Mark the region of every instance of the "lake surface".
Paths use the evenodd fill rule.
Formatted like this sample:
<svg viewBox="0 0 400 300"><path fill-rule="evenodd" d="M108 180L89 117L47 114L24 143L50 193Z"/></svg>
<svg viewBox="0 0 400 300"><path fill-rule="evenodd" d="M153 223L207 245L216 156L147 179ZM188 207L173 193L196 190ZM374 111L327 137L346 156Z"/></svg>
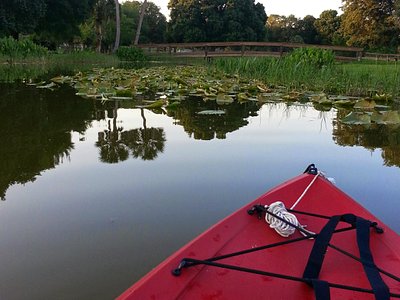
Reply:
<svg viewBox="0 0 400 300"><path fill-rule="evenodd" d="M135 108L128 102L103 102L79 98L71 88L65 87L55 91L41 90L20 84L0 84L0 158L0 254L0 299L113 299L174 251L216 222L279 183L301 173L309 163L314 163L329 176L335 178L337 185L399 233L398 217L400 213L400 128L377 125L372 126L344 125L339 120L346 112L334 109L319 111L310 104L269 103L261 105L251 102L219 106L215 103L192 99L184 102L176 111L154 111ZM224 115L199 115L200 110L226 110Z"/></svg>

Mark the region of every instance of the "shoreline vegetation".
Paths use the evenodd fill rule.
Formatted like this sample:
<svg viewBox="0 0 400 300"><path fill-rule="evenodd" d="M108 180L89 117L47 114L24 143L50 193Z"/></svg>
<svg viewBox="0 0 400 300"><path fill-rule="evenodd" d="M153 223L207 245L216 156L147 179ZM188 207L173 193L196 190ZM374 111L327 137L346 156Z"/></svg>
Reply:
<svg viewBox="0 0 400 300"><path fill-rule="evenodd" d="M246 79L258 80L271 87L282 87L288 91L304 92L309 91L337 95L365 97L380 97L390 100L400 100L400 67L397 61L387 61L335 62L334 54L328 50L309 48L298 48L283 58L263 57L217 58L208 61L194 58L180 59L162 56L146 56L141 49L133 47L121 47L116 54L102 54L90 51L52 52L28 40L16 41L11 38L0 39L0 82L33 81L42 74L61 75L71 74L97 67L136 68L150 68L155 65L204 65L210 70L216 70L226 74L239 76Z"/></svg>

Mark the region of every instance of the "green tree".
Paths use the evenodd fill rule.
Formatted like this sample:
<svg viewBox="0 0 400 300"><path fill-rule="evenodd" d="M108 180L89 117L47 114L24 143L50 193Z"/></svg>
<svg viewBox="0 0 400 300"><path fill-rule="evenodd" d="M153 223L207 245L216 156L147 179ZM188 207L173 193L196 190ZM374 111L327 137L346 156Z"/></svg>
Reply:
<svg viewBox="0 0 400 300"><path fill-rule="evenodd" d="M168 37L169 41L182 42L219 41L241 41L245 40L252 41L261 41L265 39L265 29L264 25L267 18L263 4L255 4L253 0L207 0L203 1L189 0L170 0L168 6L170 10L170 21L168 25Z"/></svg>
<svg viewBox="0 0 400 300"><path fill-rule="evenodd" d="M36 35L36 40L50 49L55 49L60 44L64 42L69 42L73 41L74 37L79 36L80 33L79 26L84 20L90 16L94 2L94 0L45 0L47 9L44 17L40 19L39 23L35 31Z"/></svg>
<svg viewBox="0 0 400 300"><path fill-rule="evenodd" d="M200 1L192 0L170 0L168 6L170 10L170 20L168 24L168 40L175 42L197 42L206 41L205 17L202 13L202 4Z"/></svg>
<svg viewBox="0 0 400 300"><path fill-rule="evenodd" d="M346 39L347 46L357 46L373 48L378 47L388 47L398 43L398 35L395 34L396 28L394 21L393 14L395 10L395 0L343 0L343 11L344 11L340 30Z"/></svg>
<svg viewBox="0 0 400 300"><path fill-rule="evenodd" d="M269 41L282 42L296 41L303 42L302 37L300 41L298 37L299 35L299 20L293 15L286 16L274 15L269 15L266 25L267 33L267 38Z"/></svg>
<svg viewBox="0 0 400 300"><path fill-rule="evenodd" d="M96 37L95 48L97 52L101 52L103 49L103 45L105 33L105 24L109 24L112 17L113 19L114 7L114 3L110 0L97 0L94 6L94 16L93 14ZM109 28L111 26L106 26Z"/></svg>
<svg viewBox="0 0 400 300"><path fill-rule="evenodd" d="M343 44L342 39L339 30L341 23L341 18L336 10L326 10L321 13L319 17L315 22L315 27L321 39L322 44Z"/></svg>
<svg viewBox="0 0 400 300"><path fill-rule="evenodd" d="M38 24L40 19L45 15L46 11L47 4L45 0L0 0L0 37L5 36L9 36L11 35L14 39L18 39L20 34L28 34L33 33L36 28Z"/></svg>
<svg viewBox="0 0 400 300"><path fill-rule="evenodd" d="M311 44L318 44L320 43L317 30L315 26L315 21L316 21L315 17L311 16L312 15L308 15L301 19L299 20L297 26L297 34L302 37L304 43Z"/></svg>

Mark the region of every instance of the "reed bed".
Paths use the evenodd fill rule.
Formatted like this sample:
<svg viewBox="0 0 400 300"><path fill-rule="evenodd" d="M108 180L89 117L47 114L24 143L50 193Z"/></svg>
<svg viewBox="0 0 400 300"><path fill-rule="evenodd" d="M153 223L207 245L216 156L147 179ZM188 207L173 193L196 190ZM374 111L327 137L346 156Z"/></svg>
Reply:
<svg viewBox="0 0 400 300"><path fill-rule="evenodd" d="M259 58L227 58L215 59L212 63L212 67L227 73L258 79L263 81L272 87L278 86L287 88L288 90L311 91L354 96L369 96L377 94L389 94L396 98L400 98L400 65L396 62L387 62L383 63L373 62L362 62L340 63L318 66L301 62L293 62L292 60L271 58L267 57Z"/></svg>

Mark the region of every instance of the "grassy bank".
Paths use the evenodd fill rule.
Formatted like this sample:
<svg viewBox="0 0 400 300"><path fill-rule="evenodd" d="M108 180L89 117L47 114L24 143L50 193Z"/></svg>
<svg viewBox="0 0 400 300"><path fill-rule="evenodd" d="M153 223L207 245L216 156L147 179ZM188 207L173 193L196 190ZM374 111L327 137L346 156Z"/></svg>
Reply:
<svg viewBox="0 0 400 300"><path fill-rule="evenodd" d="M74 74L80 71L90 70L94 67L107 67L118 66L119 62L118 58L113 55L101 54L93 52L81 51L82 52L60 53L49 53L41 57L31 56L15 58L11 64L9 61L7 56L0 56L0 82L12 82L36 80L45 80L53 76L56 76L62 74Z"/></svg>
<svg viewBox="0 0 400 300"><path fill-rule="evenodd" d="M326 66L317 67L306 63L295 63L282 59L268 58L225 58L217 59L212 62L212 66L227 73L238 74L245 77L259 79L272 86L283 86L290 90L302 90L319 91L334 94L339 94L363 96L369 96L377 94L390 94L398 98L400 97L400 65L395 62L386 62L382 63L372 62L365 62L337 63Z"/></svg>

